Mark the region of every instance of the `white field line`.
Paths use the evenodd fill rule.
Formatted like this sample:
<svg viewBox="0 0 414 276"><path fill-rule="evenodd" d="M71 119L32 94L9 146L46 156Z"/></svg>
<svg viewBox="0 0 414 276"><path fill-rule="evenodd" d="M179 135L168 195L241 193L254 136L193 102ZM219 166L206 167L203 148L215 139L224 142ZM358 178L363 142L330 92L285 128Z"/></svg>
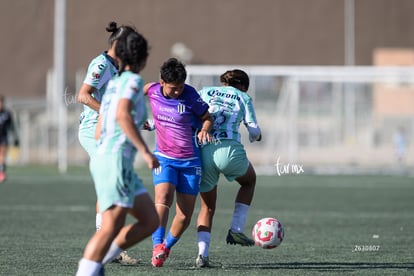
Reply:
<svg viewBox="0 0 414 276"><path fill-rule="evenodd" d="M319 217L326 218L362 218L367 219L384 218L407 219L414 219L414 213L409 210L405 212L379 211L381 210L371 212L355 210L345 211L333 211L297 210L299 211L284 210L276 211L278 210L260 209L252 207L248 211L248 216L261 216L290 217L302 217L315 218ZM89 205L59 205L55 206L47 205L0 205L0 212L7 211L38 212L94 212L94 204ZM233 212L233 209L226 208L226 209L220 208L216 210L216 214L221 215L227 215L231 216ZM194 214L197 215L200 209L195 207Z"/></svg>
<svg viewBox="0 0 414 276"><path fill-rule="evenodd" d="M3 211L12 211L33 212L49 212L47 213L56 212L93 212L95 208L92 203L90 206L82 205L61 205L61 206L43 205L0 205L0 212Z"/></svg>

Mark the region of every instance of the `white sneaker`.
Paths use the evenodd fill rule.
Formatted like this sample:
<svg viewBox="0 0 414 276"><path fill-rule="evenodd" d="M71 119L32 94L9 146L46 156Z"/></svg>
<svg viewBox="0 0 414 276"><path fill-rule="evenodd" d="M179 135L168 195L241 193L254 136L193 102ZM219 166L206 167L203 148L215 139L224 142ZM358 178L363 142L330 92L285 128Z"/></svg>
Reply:
<svg viewBox="0 0 414 276"><path fill-rule="evenodd" d="M196 259L196 267L199 268L210 267L209 258L210 257L205 257L201 255L198 255Z"/></svg>
<svg viewBox="0 0 414 276"><path fill-rule="evenodd" d="M117 263L119 263L123 265L135 265L139 263L140 263L140 259L136 259L132 257L130 257L127 253L127 251L122 251L119 256L112 261L112 262Z"/></svg>

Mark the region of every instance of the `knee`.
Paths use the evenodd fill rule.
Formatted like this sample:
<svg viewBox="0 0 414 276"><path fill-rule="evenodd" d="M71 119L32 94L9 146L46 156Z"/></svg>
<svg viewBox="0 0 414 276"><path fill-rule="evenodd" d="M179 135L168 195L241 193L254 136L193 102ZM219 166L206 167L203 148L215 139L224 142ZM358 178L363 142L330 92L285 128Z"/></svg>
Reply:
<svg viewBox="0 0 414 276"><path fill-rule="evenodd" d="M156 205L164 206L170 208L173 200L171 199L171 195L167 194L158 194L155 196L155 200L154 200Z"/></svg>
<svg viewBox="0 0 414 276"><path fill-rule="evenodd" d="M201 212L209 216L214 216L215 212L215 207L211 206L202 205L200 209L200 213Z"/></svg>
<svg viewBox="0 0 414 276"><path fill-rule="evenodd" d="M124 225L113 223L103 223L101 227L98 232L102 235L108 237L113 238L119 233L123 226Z"/></svg>
<svg viewBox="0 0 414 276"><path fill-rule="evenodd" d="M179 214L177 212L176 217L176 219L181 223L184 225L189 225L191 221L191 216L192 216L191 214L187 214L183 213Z"/></svg>
<svg viewBox="0 0 414 276"><path fill-rule="evenodd" d="M246 173L246 174L250 180L252 186L255 186L256 182L256 173L253 166L250 164L249 163L249 167Z"/></svg>
<svg viewBox="0 0 414 276"><path fill-rule="evenodd" d="M241 186L248 187L254 189L256 184L256 174L254 169L252 165L250 164L246 173L242 176L236 179Z"/></svg>

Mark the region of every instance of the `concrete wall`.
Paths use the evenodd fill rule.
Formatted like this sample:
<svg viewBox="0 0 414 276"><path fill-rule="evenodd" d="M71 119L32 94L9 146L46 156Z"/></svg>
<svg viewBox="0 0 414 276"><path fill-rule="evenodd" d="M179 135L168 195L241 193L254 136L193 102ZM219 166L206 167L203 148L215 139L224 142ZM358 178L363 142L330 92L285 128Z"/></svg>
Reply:
<svg viewBox="0 0 414 276"><path fill-rule="evenodd" d="M344 61L344 1L340 0L204 0L122 0L118 1L100 0L67 0L67 88L75 93L75 71L86 66L92 58L108 47L107 40L108 34L105 30L107 23L112 20L122 23L133 24L146 36L151 46L151 54L142 76L148 81L157 80L159 65L170 56L171 46L177 42L184 42L194 53L193 63L216 64L262 64L285 65L342 65ZM45 96L46 73L53 63L53 24L54 0L1 0L0 5L1 43L0 59L2 63L1 81L2 89L1 94L17 99ZM414 47L414 1L406 0L355 0L356 53L356 65L372 65L372 53L376 47L397 47L410 48Z"/></svg>

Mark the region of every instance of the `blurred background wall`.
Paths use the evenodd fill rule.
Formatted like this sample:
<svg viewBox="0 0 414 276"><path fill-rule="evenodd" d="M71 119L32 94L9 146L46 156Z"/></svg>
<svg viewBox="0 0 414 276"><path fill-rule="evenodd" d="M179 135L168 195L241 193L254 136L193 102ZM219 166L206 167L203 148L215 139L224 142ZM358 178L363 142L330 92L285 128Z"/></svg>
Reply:
<svg viewBox="0 0 414 276"><path fill-rule="evenodd" d="M75 71L86 67L90 60L108 47L107 41L108 33L104 30L110 20L133 25L147 37L151 47L151 54L146 68L142 75L148 80L157 79L159 65L171 55L171 47L179 41L192 50L193 57L189 63L198 64L259 64L282 65L344 65L344 21L344 1L318 0L225 0L175 0L171 1L153 0L122 0L118 1L100 0L69 0L67 6L67 84L70 89L75 89ZM1 77L2 89L1 93L14 98L45 96L46 73L53 65L54 0L1 0L0 5L0 23L2 27L2 35L0 56L3 66ZM414 48L414 0L355 0L355 65L373 65L373 52L379 47Z"/></svg>
<svg viewBox="0 0 414 276"><path fill-rule="evenodd" d="M171 1L153 0L122 0L118 1L100 0L68 0L67 5L67 65L65 88L68 96L65 100L69 111L68 122L69 156L73 163L85 163L87 158L76 142L77 120L82 107L74 101L80 81L90 60L108 48L106 27L109 21L133 25L146 36L151 46L151 51L147 66L142 73L146 81L158 80L158 68L163 61L173 55L187 54L185 62L190 65L218 65L223 64L293 66L333 66L354 65L358 66L385 65L412 66L414 62L414 19L412 15L414 0L255 0L175 0ZM56 125L50 119L51 114L46 112L47 73L53 66L54 0L1 0L0 5L0 23L2 27L2 35L0 57L3 63L1 75L2 91L10 107L14 108L19 123L31 137L26 142L27 153L16 157L17 162L55 162L56 156L52 149L56 139ZM383 107L383 102L387 103L387 91L378 101L372 100L368 106L373 110L382 110L398 117L399 103L392 104L392 112ZM403 102L408 106L404 115L408 120L408 135L412 135L412 87L406 87L407 98ZM352 58L347 60L346 27L350 22L353 26L352 47ZM346 13L346 3L353 3L352 14ZM278 101L279 94L275 92L271 100ZM369 94L365 98L373 99L378 94ZM393 132L397 127L393 124L388 134ZM51 152L47 157L43 152Z"/></svg>

